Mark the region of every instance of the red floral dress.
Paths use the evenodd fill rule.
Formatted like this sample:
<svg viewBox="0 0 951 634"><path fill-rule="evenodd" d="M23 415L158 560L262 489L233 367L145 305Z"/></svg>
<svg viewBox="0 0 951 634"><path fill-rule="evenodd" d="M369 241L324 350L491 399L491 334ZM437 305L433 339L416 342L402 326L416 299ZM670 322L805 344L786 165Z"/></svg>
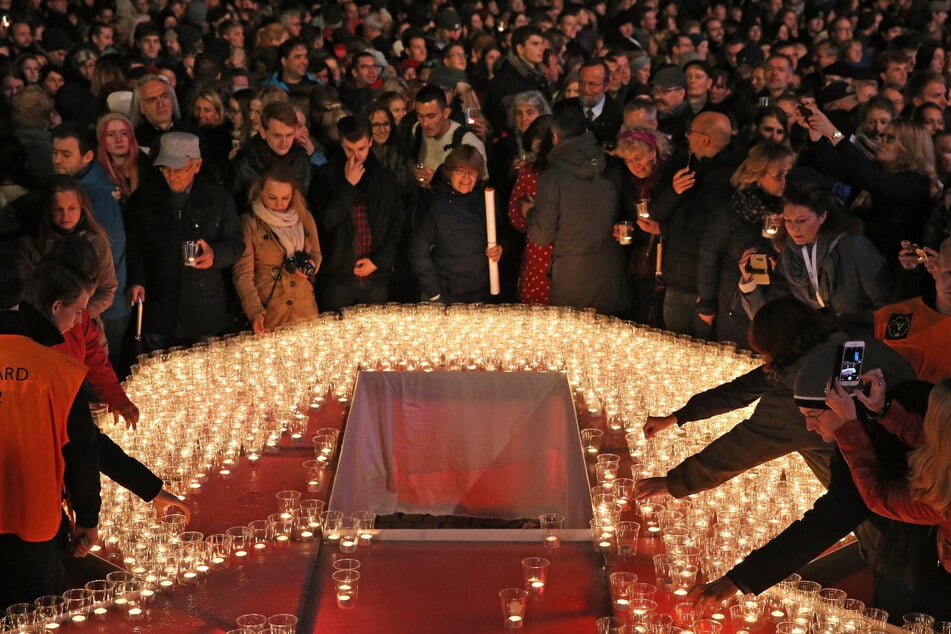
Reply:
<svg viewBox="0 0 951 634"><path fill-rule="evenodd" d="M539 246L526 237L526 244L522 259L520 272L517 284L519 302L530 304L549 305L550 281L548 274L551 263L552 246ZM536 194L538 173L529 164L518 173L509 202L508 215L511 225L520 232L527 233L527 222L521 211L521 203L525 198Z"/></svg>

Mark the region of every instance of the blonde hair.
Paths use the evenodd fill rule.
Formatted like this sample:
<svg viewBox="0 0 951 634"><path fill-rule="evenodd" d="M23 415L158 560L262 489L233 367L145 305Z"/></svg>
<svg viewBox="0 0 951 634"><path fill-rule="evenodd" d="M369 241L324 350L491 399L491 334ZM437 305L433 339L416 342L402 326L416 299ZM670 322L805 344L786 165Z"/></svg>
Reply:
<svg viewBox="0 0 951 634"><path fill-rule="evenodd" d="M731 184L738 189L746 189L757 183L768 171L770 165L788 158L795 160L796 154L789 146L772 140L763 140L755 145L750 151L746 159L739 166L731 178Z"/></svg>
<svg viewBox="0 0 951 634"><path fill-rule="evenodd" d="M913 497L947 516L951 508L951 379L946 378L939 382L931 391L923 424L923 444L909 454L908 459L910 471L909 482Z"/></svg>
<svg viewBox="0 0 951 634"><path fill-rule="evenodd" d="M212 88L205 88L195 93L192 100L192 111L194 111L194 107L198 99L204 99L210 103L218 116L219 124L225 122L226 107L220 93L216 90Z"/></svg>
<svg viewBox="0 0 951 634"><path fill-rule="evenodd" d="M933 142L931 137L923 126L910 120L898 118L894 120L889 124L892 128L900 149L896 163L889 171L899 171L910 170L927 176L932 184L936 182L935 159Z"/></svg>

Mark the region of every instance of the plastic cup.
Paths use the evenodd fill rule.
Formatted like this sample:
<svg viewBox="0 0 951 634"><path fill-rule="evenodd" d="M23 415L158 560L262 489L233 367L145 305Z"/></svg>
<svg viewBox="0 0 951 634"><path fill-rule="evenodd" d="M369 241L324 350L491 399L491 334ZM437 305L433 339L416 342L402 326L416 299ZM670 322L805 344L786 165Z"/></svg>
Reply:
<svg viewBox="0 0 951 634"><path fill-rule="evenodd" d="M539 595L543 593L547 582L547 575L550 564L550 560L540 557L528 557L521 561L525 587L532 595Z"/></svg>
<svg viewBox="0 0 951 634"><path fill-rule="evenodd" d="M564 528L565 517L562 513L552 513L546 513L539 516L540 526L542 533L544 546L551 549L560 547L561 533Z"/></svg>
<svg viewBox="0 0 951 634"><path fill-rule="evenodd" d="M504 627L507 629L523 628L526 611L527 601L529 594L524 588L505 588L499 592Z"/></svg>

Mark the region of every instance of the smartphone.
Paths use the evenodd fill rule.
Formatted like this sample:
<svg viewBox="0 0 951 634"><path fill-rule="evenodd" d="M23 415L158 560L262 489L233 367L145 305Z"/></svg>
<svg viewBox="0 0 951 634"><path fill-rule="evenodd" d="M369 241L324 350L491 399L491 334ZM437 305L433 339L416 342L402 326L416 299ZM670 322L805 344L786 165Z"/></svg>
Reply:
<svg viewBox="0 0 951 634"><path fill-rule="evenodd" d="M846 341L840 347L836 356L837 362L835 369L835 376L839 384L845 388L850 388L854 389L860 385L859 377L862 373L862 366L866 346L865 341Z"/></svg>
<svg viewBox="0 0 951 634"><path fill-rule="evenodd" d="M764 254L758 253L750 254L748 269L752 276L753 281L758 285L770 285L770 277L769 273L770 267L770 263L768 257Z"/></svg>
<svg viewBox="0 0 951 634"><path fill-rule="evenodd" d="M688 153L687 160L684 170L685 169L689 171L691 167L692 153Z"/></svg>
<svg viewBox="0 0 951 634"><path fill-rule="evenodd" d="M801 104L797 104L797 108L800 115L803 119L808 119L813 113L807 108Z"/></svg>

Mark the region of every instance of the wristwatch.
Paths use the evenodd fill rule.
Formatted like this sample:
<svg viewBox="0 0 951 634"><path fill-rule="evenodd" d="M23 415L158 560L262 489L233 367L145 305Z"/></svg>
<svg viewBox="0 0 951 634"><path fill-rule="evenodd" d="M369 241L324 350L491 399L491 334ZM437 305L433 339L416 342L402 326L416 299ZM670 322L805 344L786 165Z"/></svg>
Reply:
<svg viewBox="0 0 951 634"><path fill-rule="evenodd" d="M831 136L830 140L834 142L844 138L844 136L842 132L838 130L836 130Z"/></svg>

